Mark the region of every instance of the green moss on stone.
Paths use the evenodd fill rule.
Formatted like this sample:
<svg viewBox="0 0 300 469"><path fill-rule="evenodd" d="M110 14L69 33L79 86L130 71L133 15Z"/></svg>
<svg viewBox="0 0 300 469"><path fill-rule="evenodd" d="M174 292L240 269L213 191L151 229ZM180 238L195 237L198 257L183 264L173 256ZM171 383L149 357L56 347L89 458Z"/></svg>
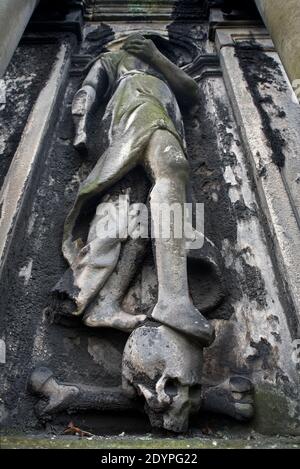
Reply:
<svg viewBox="0 0 300 469"><path fill-rule="evenodd" d="M23 448L34 449L237 449L274 448L281 448L300 449L300 438L266 438L258 436L253 440L232 439L184 438L169 438L135 437L130 438L100 437L96 437L90 439L75 437L50 437L46 438L14 436L7 437L2 436L0 445L2 449L19 449Z"/></svg>
<svg viewBox="0 0 300 469"><path fill-rule="evenodd" d="M293 408L294 403L290 401L288 397L272 386L268 385L261 385L256 389L255 396L255 415L254 426L255 430L266 435L300 435L300 420L292 416Z"/></svg>

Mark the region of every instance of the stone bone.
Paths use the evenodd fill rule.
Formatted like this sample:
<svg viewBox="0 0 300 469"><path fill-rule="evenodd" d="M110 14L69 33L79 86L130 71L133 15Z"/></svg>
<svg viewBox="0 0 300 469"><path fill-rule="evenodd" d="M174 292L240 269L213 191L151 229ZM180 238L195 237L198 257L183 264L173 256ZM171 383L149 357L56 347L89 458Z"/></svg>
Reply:
<svg viewBox="0 0 300 469"><path fill-rule="evenodd" d="M142 411L142 406L139 400L128 397L121 387L104 388L96 386L89 386L76 383L62 383L57 380L49 368L41 367L34 370L30 378L29 384L32 392L39 395L41 398L36 407L36 412L41 419L63 411L67 412L93 410L101 411L105 410L122 411L133 410ZM252 384L248 379L238 376L234 376L219 385L203 385L201 410L227 415L238 420L247 420L251 418L253 414L253 388Z"/></svg>
<svg viewBox="0 0 300 469"><path fill-rule="evenodd" d="M36 407L37 414L41 417L64 411L81 411L89 409L93 409L101 411L108 410L126 410L138 407L137 403L133 402L125 395L120 387L104 388L75 383L63 383L58 381L54 376L52 371L45 367L39 367L33 371L29 381L29 385L32 392L41 396L42 398L38 403Z"/></svg>

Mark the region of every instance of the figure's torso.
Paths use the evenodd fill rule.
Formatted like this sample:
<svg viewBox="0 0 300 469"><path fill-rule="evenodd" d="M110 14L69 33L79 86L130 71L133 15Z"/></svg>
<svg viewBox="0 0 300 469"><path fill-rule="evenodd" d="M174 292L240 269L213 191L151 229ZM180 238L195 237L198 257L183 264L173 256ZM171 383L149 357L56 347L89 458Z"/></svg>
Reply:
<svg viewBox="0 0 300 469"><path fill-rule="evenodd" d="M121 51L120 53L118 66L117 69L117 79L121 78L125 74L136 71L143 72L150 75L156 76L164 81L164 76L161 74L150 65L133 55L128 53L125 51Z"/></svg>
<svg viewBox="0 0 300 469"><path fill-rule="evenodd" d="M131 123L133 116L137 116L136 109L141 106L138 118L134 119L137 125L147 128L152 126L159 120L169 122L170 127L174 126L181 137L184 141L184 133L181 113L175 96L165 77L148 64L133 55L123 50L113 54L111 58L114 62L114 84L110 101L107 106L106 117L112 116L112 129L118 127L121 121L124 123L128 118Z"/></svg>

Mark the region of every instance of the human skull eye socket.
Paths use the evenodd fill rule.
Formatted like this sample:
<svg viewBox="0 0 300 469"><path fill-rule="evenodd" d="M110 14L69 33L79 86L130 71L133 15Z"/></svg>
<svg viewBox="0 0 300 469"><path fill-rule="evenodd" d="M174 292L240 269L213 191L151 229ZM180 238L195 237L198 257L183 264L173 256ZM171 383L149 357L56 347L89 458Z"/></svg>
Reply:
<svg viewBox="0 0 300 469"><path fill-rule="evenodd" d="M189 391L189 397L193 399L194 398L198 398L200 396L201 392L201 385L192 385L194 386L190 386Z"/></svg>
<svg viewBox="0 0 300 469"><path fill-rule="evenodd" d="M179 383L177 379L174 379L170 378L166 381L165 385L164 390L167 395L171 397L175 397L178 393L178 391Z"/></svg>

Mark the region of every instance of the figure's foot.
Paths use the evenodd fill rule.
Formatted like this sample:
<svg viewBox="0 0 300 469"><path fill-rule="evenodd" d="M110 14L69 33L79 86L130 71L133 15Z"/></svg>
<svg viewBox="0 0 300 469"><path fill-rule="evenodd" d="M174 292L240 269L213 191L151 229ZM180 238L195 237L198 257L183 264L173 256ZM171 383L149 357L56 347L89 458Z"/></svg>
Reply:
<svg viewBox="0 0 300 469"><path fill-rule="evenodd" d="M70 401L79 394L79 390L76 386L58 383L54 377L52 371L47 368L41 367L33 371L30 380L30 384L33 391L42 396L48 400L46 403L42 401L38 403L37 410L39 415L50 414L67 407Z"/></svg>
<svg viewBox="0 0 300 469"><path fill-rule="evenodd" d="M245 421L251 419L254 413L254 388L252 383L249 379L239 376L234 376L217 386L208 387L203 389L203 399L202 408L203 410L218 413L229 416L240 421Z"/></svg>
<svg viewBox="0 0 300 469"><path fill-rule="evenodd" d="M87 311L83 319L84 324L90 327L99 328L113 328L129 333L133 331L140 324L145 321L146 317L145 315L133 315L125 312L118 303L110 303L109 305L105 304L97 303L92 309Z"/></svg>
<svg viewBox="0 0 300 469"><path fill-rule="evenodd" d="M203 347L208 347L214 340L215 336L215 332L213 327L195 307L190 300L183 302L164 303L161 301L157 303L152 312L152 317L159 322L168 326L176 330L192 337L198 341Z"/></svg>

